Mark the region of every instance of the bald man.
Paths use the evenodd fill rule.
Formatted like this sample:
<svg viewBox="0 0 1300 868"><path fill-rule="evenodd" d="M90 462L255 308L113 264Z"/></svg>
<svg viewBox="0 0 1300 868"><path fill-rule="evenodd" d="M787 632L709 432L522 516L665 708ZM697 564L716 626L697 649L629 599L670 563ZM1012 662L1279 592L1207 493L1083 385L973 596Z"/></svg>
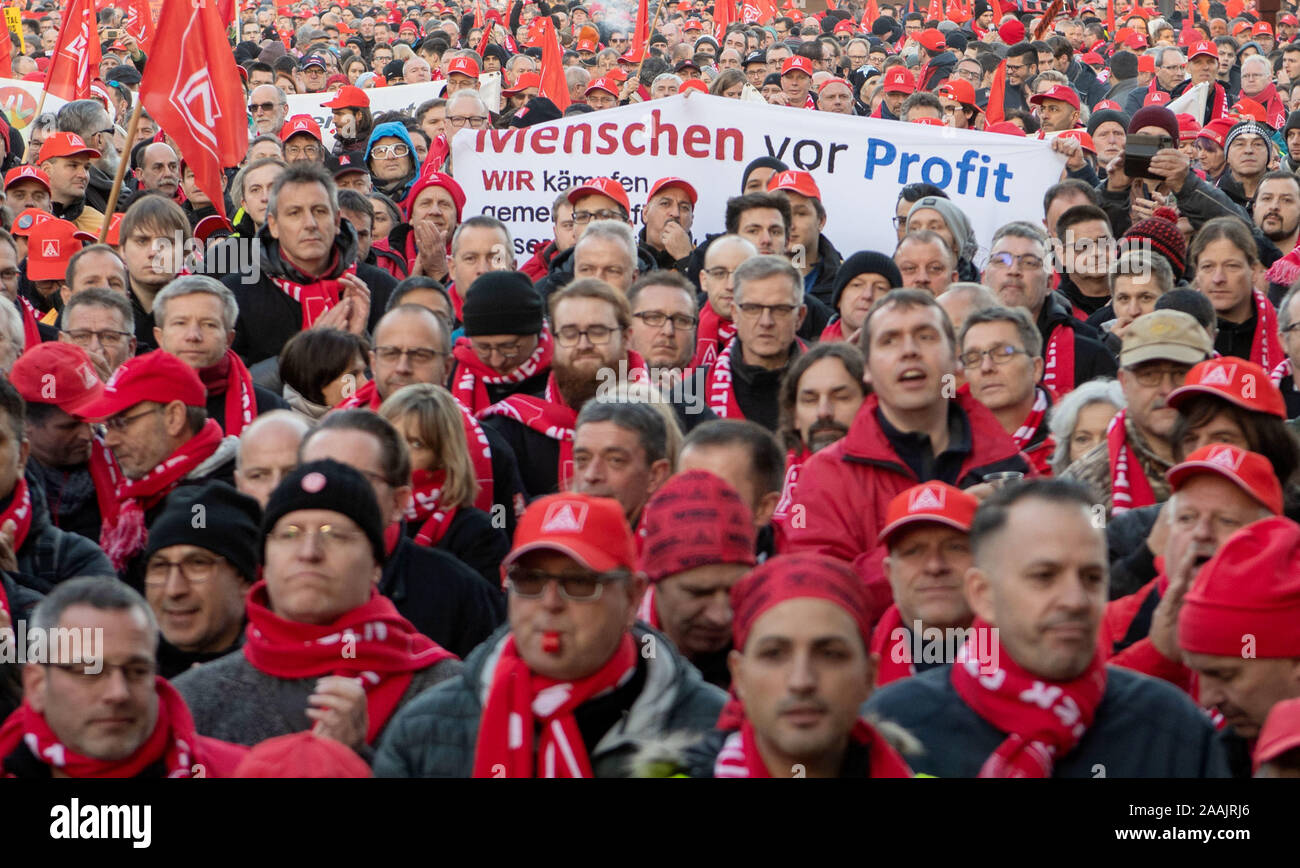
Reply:
<svg viewBox="0 0 1300 868"><path fill-rule="evenodd" d="M241 432L236 460L235 481L239 491L255 499L264 509L271 493L283 477L298 465L298 449L307 432L311 429L312 423L299 414L288 410L275 410L258 417Z"/></svg>

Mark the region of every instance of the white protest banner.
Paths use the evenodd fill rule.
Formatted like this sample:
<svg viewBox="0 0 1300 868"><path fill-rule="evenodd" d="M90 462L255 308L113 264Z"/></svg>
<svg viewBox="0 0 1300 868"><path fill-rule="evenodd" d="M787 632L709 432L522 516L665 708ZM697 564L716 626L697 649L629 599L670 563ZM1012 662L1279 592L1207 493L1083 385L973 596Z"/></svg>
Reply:
<svg viewBox="0 0 1300 868"><path fill-rule="evenodd" d="M1209 82L1202 82L1188 89L1183 95L1172 101L1167 105L1168 109L1176 114L1183 113L1191 114L1198 122L1204 117L1209 88Z"/></svg>
<svg viewBox="0 0 1300 868"><path fill-rule="evenodd" d="M446 83L441 81L366 89L365 93L369 97L372 116L376 116L394 110L413 117L416 109L424 101L441 96ZM288 116L307 113L318 123L322 131L323 145L327 150L333 147L335 136L332 109L322 107L323 103L332 101L337 95L337 91L319 93L293 94L287 96Z"/></svg>
<svg viewBox="0 0 1300 868"><path fill-rule="evenodd" d="M1065 158L1052 152L1049 143L1034 139L826 113L692 94L584 114L524 129L460 130L453 142L453 173L467 194L466 215L491 214L509 225L519 256L552 237L550 206L557 195L572 184L596 176L609 176L622 184L632 202L634 223L641 224L640 211L652 182L671 175L688 180L700 192L692 232L697 241L724 228L725 200L739 194L744 166L759 156L774 156L814 176L829 216L825 233L845 256L862 248L891 252L897 242L892 220L899 189L907 183L926 182L940 187L968 215L981 248L986 251L995 228L1013 219L1041 221L1043 193L1060 178Z"/></svg>
<svg viewBox="0 0 1300 868"><path fill-rule="evenodd" d="M25 140L30 138L30 126L36 117L36 112L41 100L41 95L44 88L43 83L19 80L10 78L0 78L0 105L9 124L22 132ZM57 112L67 101L48 93L44 99L43 111L49 113Z"/></svg>

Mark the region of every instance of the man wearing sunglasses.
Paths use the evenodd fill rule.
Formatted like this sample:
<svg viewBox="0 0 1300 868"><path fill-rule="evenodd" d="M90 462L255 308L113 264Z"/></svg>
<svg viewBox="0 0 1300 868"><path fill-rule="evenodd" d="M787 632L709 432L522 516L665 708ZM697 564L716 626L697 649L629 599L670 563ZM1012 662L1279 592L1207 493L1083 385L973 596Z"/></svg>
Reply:
<svg viewBox="0 0 1300 868"><path fill-rule="evenodd" d="M255 86L250 93L248 109L253 121L255 135L272 135L278 138L287 118L288 108L287 99L283 91L273 85L268 84Z"/></svg>
<svg viewBox="0 0 1300 868"><path fill-rule="evenodd" d="M509 628L499 631L468 657L461 675L438 690L428 692L397 716L381 743L374 766L376 775L394 777L515 777L578 778L626 776L635 746L670 734L702 734L714 725L725 698L721 690L708 684L662 635L635 621L637 607L645 587L645 574L636 571L635 540L617 501L577 494L559 494L534 501L520 521L513 550L503 563L509 597Z"/></svg>

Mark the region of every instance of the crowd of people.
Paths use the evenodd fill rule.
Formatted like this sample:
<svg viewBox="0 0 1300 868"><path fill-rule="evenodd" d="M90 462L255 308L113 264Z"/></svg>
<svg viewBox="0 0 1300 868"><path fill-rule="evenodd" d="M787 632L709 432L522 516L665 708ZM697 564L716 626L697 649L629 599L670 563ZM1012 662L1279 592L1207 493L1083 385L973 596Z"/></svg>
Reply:
<svg viewBox="0 0 1300 868"><path fill-rule="evenodd" d="M248 156L226 172L222 199L205 194L175 140L138 106L148 51L121 7L98 11L102 59L91 95L4 130L0 257L0 625L13 652L21 636L60 630L98 637L95 661L0 655L0 777L366 776L421 777L1159 777L1300 776L1300 390L1300 109L1300 26L1290 10L1269 21L1240 0L1165 19L1143 4L965 3L840 2L827 12L688 0L648 5L654 24L640 32L635 4L238 4L229 40L248 101ZM509 225L468 211L447 144L461 130L526 126L693 90L811 110L1048 139L1065 160L1060 180L984 240L942 188L917 182L898 191L893 250L835 248L876 213L827 213L815 175L768 156L749 163L719 226L695 225L701 194L689 178L658 177L638 202L621 180L582 177L553 201L554 238L518 256ZM42 82L66 21L48 2L31 5L11 41L14 76ZM429 88L413 114L371 111L374 89L403 84ZM335 132L287 109L293 93L322 93ZM1135 160L1127 139L1158 144Z"/></svg>

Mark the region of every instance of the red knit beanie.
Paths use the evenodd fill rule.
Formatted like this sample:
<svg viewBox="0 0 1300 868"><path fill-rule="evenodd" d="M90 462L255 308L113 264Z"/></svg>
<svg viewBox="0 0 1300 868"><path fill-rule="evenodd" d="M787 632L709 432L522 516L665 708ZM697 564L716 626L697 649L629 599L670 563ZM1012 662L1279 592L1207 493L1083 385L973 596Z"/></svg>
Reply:
<svg viewBox="0 0 1300 868"><path fill-rule="evenodd" d="M1152 216L1132 224L1122 237L1120 244L1121 250L1128 248L1141 249L1140 245L1127 244L1128 240L1149 241L1154 251L1161 254L1168 260L1176 281L1186 272L1187 242L1177 225L1178 214L1169 208L1162 207L1156 209Z"/></svg>
<svg viewBox="0 0 1300 868"><path fill-rule="evenodd" d="M1232 534L1210 561L1203 566L1188 591L1179 616L1178 639L1180 647L1187 652L1228 657L1286 658L1300 656L1300 525L1282 516L1257 521Z"/></svg>
<svg viewBox="0 0 1300 868"><path fill-rule="evenodd" d="M755 530L751 513L735 490L718 476L703 470L693 470L674 475L655 493L645 508L643 525L644 539L640 568L652 583L703 565L730 563L753 566L755 562Z"/></svg>

